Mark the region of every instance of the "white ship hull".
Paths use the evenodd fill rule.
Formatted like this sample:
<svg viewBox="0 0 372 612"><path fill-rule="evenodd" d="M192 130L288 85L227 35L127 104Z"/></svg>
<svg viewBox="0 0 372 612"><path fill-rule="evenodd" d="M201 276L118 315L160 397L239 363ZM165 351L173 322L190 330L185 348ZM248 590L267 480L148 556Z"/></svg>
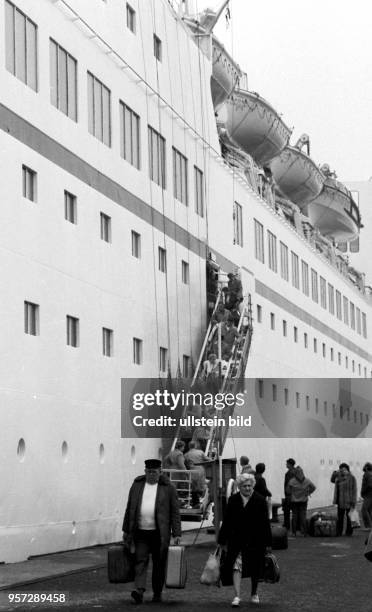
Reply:
<svg viewBox="0 0 372 612"><path fill-rule="evenodd" d="M206 255L211 250L224 274L240 267L244 292L251 293L254 310L254 336L246 374L256 378L316 378L371 377L370 327L372 304L301 235L222 160L210 87L212 60L199 49L190 32L165 1L138 1L136 32L123 28L122 3L85 1L17 0L18 19L38 25L36 91L0 57L0 121L1 213L0 236L3 287L1 308L2 356L0 371L0 429L4 433L0 453L0 562L19 561L34 555L119 540L126 498L132 479L142 471L145 457L160 455L161 439L121 439L120 422L120 378L167 376L168 365L175 376L179 365L196 363L206 327ZM267 231L303 261L359 310L359 325L350 326L302 291L301 286L282 276L277 258L276 270L268 267ZM269 483L279 498L284 456L295 455L311 478L319 463L311 461L312 440L282 439L267 428L269 440L239 440L235 451L268 463ZM58 108L50 83L50 38L77 61L77 121ZM328 475L338 460L364 461L368 440L316 440L323 453L322 483L316 493L319 504L329 502ZM139 117L139 168L124 152L120 101ZM91 101L87 95L87 84L93 73L101 101L110 90L111 123L101 139L98 122L107 120L103 112L91 122ZM165 190L155 181L154 157L160 154L160 140L149 165L149 127L165 139ZM188 160L188 199L173 186L173 147ZM66 343L66 316L80 322L75 346ZM65 192L76 197L77 217L73 222L66 219ZM256 221L263 227L264 258L254 249ZM38 307L34 333L24 318L26 303ZM242 235L235 233L233 213L235 202L243 208ZM203 190L197 201L194 181L196 169L203 175ZM26 171L35 182L34 194L28 191L22 180ZM103 330L112 331L110 350L102 346ZM158 46L159 59L154 58L154 28L163 48ZM0 3L0 26L4 32L5 2ZM166 350L165 364L159 367L159 348ZM166 265L160 270L161 248L166 251ZM137 234L141 238L139 251L132 246ZM225 455L234 454L233 446L226 447ZM285 319L288 334L281 333ZM311 348L315 337L318 349Z"/></svg>

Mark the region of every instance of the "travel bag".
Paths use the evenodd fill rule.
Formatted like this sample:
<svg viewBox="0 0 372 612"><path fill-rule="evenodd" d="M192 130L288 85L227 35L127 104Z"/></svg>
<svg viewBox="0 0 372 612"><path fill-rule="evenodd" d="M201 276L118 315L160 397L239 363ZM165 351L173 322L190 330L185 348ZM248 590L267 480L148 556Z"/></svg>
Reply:
<svg viewBox="0 0 372 612"><path fill-rule="evenodd" d="M134 579L134 567L135 563L134 554L130 552L128 548L121 545L115 545L108 548L108 578L110 583L123 583L132 582Z"/></svg>
<svg viewBox="0 0 372 612"><path fill-rule="evenodd" d="M185 588L187 575L187 569L185 547L183 546L169 546L168 553L165 584L167 588L176 588L180 589Z"/></svg>
<svg viewBox="0 0 372 612"><path fill-rule="evenodd" d="M275 523L271 523L272 541L272 549L277 550L288 549L288 537L286 528L280 525Z"/></svg>
<svg viewBox="0 0 372 612"><path fill-rule="evenodd" d="M335 537L337 534L337 525L335 517L326 518L320 517L314 522L314 537Z"/></svg>

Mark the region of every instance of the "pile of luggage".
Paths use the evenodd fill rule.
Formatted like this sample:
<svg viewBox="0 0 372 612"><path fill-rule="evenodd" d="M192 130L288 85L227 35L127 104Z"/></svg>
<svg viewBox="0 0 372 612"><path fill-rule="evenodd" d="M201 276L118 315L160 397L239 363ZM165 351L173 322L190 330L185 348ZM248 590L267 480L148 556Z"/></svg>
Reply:
<svg viewBox="0 0 372 612"><path fill-rule="evenodd" d="M337 530L336 526L337 522L337 516L323 512L315 512L307 521L307 531L310 536L319 537L335 537L337 534Z"/></svg>

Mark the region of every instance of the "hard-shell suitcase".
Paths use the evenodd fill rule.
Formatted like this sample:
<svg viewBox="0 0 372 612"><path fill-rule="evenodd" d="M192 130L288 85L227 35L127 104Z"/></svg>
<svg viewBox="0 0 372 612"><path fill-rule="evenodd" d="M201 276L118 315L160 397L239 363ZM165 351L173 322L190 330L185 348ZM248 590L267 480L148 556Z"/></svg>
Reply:
<svg viewBox="0 0 372 612"><path fill-rule="evenodd" d="M166 575L166 579L165 583L167 588L178 588L180 589L185 588L187 573L186 555L184 546L170 546L168 552Z"/></svg>
<svg viewBox="0 0 372 612"><path fill-rule="evenodd" d="M127 548L122 545L115 545L108 548L108 578L110 583L123 583L132 582L134 579L134 556Z"/></svg>
<svg viewBox="0 0 372 612"><path fill-rule="evenodd" d="M275 523L271 523L272 541L272 549L275 550L288 549L288 537L286 528L279 525Z"/></svg>

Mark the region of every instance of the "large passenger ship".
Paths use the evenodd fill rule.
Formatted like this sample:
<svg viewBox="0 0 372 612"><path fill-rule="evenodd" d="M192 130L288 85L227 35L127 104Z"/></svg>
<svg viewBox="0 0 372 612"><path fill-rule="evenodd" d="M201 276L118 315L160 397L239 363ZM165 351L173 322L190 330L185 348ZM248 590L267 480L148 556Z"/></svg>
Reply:
<svg viewBox="0 0 372 612"><path fill-rule="evenodd" d="M370 342L371 298L362 273L349 265L346 251L356 249L362 221L353 195L326 165L320 166L309 156L307 135L293 143L288 125L264 97L248 90L243 70L212 32L225 6L195 14L187 3L161 0L0 0L0 47L1 263L3 286L1 306L2 351L0 378L1 397L0 562L18 561L35 555L113 541L120 538L122 516L129 483L143 469L143 458L161 454L161 440L120 438L120 378L159 378L168 374L188 376L197 364L208 323L211 295L206 286L212 272L223 285L232 271L240 276L244 293L251 297L253 326L246 371L254 429L245 438L230 436L225 447L225 456L248 454L252 462L266 461L269 486L280 499L286 457L293 455L318 486L313 504L330 502L329 475L338 462L347 460L358 477L370 451L372 354Z"/></svg>

